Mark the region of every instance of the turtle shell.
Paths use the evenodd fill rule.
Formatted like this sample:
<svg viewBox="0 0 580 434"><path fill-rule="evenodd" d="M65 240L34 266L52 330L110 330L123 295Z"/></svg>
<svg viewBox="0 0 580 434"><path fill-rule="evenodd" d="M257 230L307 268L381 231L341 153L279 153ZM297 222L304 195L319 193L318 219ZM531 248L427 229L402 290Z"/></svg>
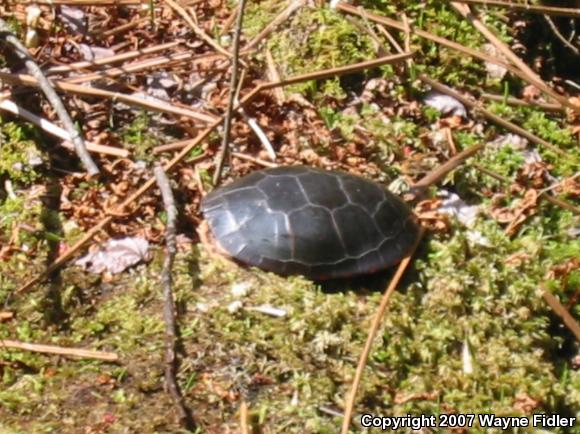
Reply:
<svg viewBox="0 0 580 434"><path fill-rule="evenodd" d="M401 199L375 183L360 177L340 172L333 172L302 166L290 166L270 169L254 172L224 187L216 189L203 199L201 208L215 239L232 257L241 262L283 275L301 274L312 279L340 278L370 273L386 268L400 261L408 252L418 237L419 227L411 210Z"/></svg>

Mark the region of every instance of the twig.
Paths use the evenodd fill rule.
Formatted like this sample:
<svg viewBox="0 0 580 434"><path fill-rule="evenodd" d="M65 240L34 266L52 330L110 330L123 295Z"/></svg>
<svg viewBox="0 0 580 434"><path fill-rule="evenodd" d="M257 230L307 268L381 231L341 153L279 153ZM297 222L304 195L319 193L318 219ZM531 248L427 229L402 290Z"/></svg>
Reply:
<svg viewBox="0 0 580 434"><path fill-rule="evenodd" d="M160 190L167 216L165 235L166 247L167 251L161 273L160 280L163 290L164 303L163 314L166 333L166 344L164 361L165 365L165 385L175 405L181 425L189 430L193 430L195 425L191 416L185 405L182 393L176 379L177 371L176 348L177 334L176 317L172 287L172 268L177 249L176 244L176 231L177 209L169 180L164 171L162 166L158 165L154 169L155 179Z"/></svg>
<svg viewBox="0 0 580 434"><path fill-rule="evenodd" d="M272 32L279 26L284 22L295 12L303 6L306 0L292 0L290 4L281 12L261 31L252 40L248 42L244 48L244 51L250 50L255 47Z"/></svg>
<svg viewBox="0 0 580 434"><path fill-rule="evenodd" d="M532 80L528 74L508 63L498 58L462 45L455 42L420 29L412 28L411 32L425 39L430 40L438 44L455 50L473 57L502 67L506 69L523 80L540 88L540 90L562 104L574 109L579 109L556 93L550 87L541 88L536 81ZM373 21L398 30L405 31L405 25L398 21L385 17L373 14L361 8L359 8L343 3L339 3L337 8L345 12L367 18Z"/></svg>
<svg viewBox="0 0 580 434"><path fill-rule="evenodd" d="M280 81L280 76L276 67L271 51L268 49L266 49L265 53L267 68L267 74L270 81ZM280 87L273 90L273 95L279 105L283 105L286 99L283 89Z"/></svg>
<svg viewBox="0 0 580 434"><path fill-rule="evenodd" d="M549 103L535 102L530 102L520 99L513 97L506 97L502 95L498 95L487 93L482 93L480 98L492 101L504 103L508 105L528 107L536 107L546 111L559 112L565 111L560 104Z"/></svg>
<svg viewBox="0 0 580 434"><path fill-rule="evenodd" d="M66 142L60 142L60 145L68 149L73 149L73 145L69 143L70 137L66 130L59 127L46 119L39 117L33 113L17 105L13 102L9 100L2 100L0 103L0 110L4 110L10 112L23 118L43 129L45 131L65 141ZM88 151L108 155L124 158L129 157L129 151L124 149L117 148L96 144L89 142L85 142Z"/></svg>
<svg viewBox="0 0 580 434"><path fill-rule="evenodd" d="M138 5L145 4L148 0L15 0L15 4L36 4L52 6L55 5L86 6L109 6L132 5Z"/></svg>
<svg viewBox="0 0 580 434"><path fill-rule="evenodd" d="M11 348L35 352L77 357L109 361L117 361L119 356L115 353L73 348L67 348L58 346L35 344L12 340L0 340L0 348Z"/></svg>
<svg viewBox="0 0 580 434"><path fill-rule="evenodd" d="M191 17L183 7L176 2L172 0L164 0L169 6L183 18L192 29L196 35L213 48L220 53L228 57L233 56L231 54L217 43L210 37L195 23Z"/></svg>
<svg viewBox="0 0 580 434"><path fill-rule="evenodd" d="M423 236L425 229L421 227L418 237L409 253L400 263L393 277L382 298L379 306L372 322L364 348L360 356L355 375L346 403L342 425L341 434L348 434L350 424L354 410L356 395L372 346L389 301L410 261L419 243Z"/></svg>
<svg viewBox="0 0 580 434"><path fill-rule="evenodd" d="M100 97L125 103L129 105L145 108L154 111L188 117L206 123L211 123L217 119L212 115L202 113L176 106L168 102L157 99L152 101L144 98L87 86L68 83L65 81L54 81L54 87L58 90L75 94L93 97ZM38 86L38 81L33 77L29 75L17 74L11 74L0 72L0 80L15 84L19 84L31 86Z"/></svg>
<svg viewBox="0 0 580 434"><path fill-rule="evenodd" d="M189 52L181 52L179 53L173 53L166 56L161 56L146 60L125 65L118 67L83 75L73 77L66 79L66 82L76 84L104 78L111 78L123 75L129 73L136 72L170 63L177 64L184 62L192 58L193 53ZM193 64L197 63L194 59Z"/></svg>
<svg viewBox="0 0 580 434"><path fill-rule="evenodd" d="M178 46L182 42L178 41L174 41L137 50L105 57L88 61L83 61L72 63L68 65L62 65L51 67L46 71L48 74L66 72L73 70L77 70L101 65L110 64L135 58L144 55L151 54Z"/></svg>
<svg viewBox="0 0 580 434"><path fill-rule="evenodd" d="M459 101L466 106L484 116L484 117L508 130L528 139L532 142L545 147L560 155L570 158L574 158L564 151L552 144L538 137L526 130L504 119L481 107L477 103L444 85L434 80L423 74L422 73L419 77L422 81L430 85L433 89L451 96Z"/></svg>
<svg viewBox="0 0 580 434"><path fill-rule="evenodd" d="M564 323L575 336L578 342L580 342L580 326L576 320L572 316L568 311L553 294L543 287L542 295L544 299L557 315L562 319Z"/></svg>
<svg viewBox="0 0 580 434"><path fill-rule="evenodd" d="M104 39L108 37L120 34L140 25L140 24L147 23L151 21L149 17L145 17L147 18L142 18L134 20L122 25L113 28L105 31L95 31L93 34L91 31L91 36L95 37L99 39Z"/></svg>
<svg viewBox="0 0 580 434"><path fill-rule="evenodd" d="M245 400L242 400L242 401L240 405L240 426L241 434L250 434L249 426L248 421L248 406Z"/></svg>
<svg viewBox="0 0 580 434"><path fill-rule="evenodd" d="M562 43L565 47L569 48L571 51L577 55L579 54L579 50L563 36L553 21L549 16L545 15L544 14L544 18L553 32L556 36Z"/></svg>
<svg viewBox="0 0 580 434"><path fill-rule="evenodd" d="M11 319L14 317L14 313L9 311L0 311L0 321L6 321Z"/></svg>
<svg viewBox="0 0 580 434"><path fill-rule="evenodd" d="M465 160L474 155L485 147L485 143L481 143L472 146L462 151L446 161L446 162L436 168L412 186L415 188L424 188L433 185L441 180L450 172L465 162Z"/></svg>
<svg viewBox="0 0 580 434"><path fill-rule="evenodd" d="M580 112L580 108L570 102L564 97L558 94L551 88L524 62L504 43L495 36L479 18L476 14L472 13L468 5L451 2L451 6L465 18L492 44L511 62L522 72L528 77L528 82L530 82L559 103L577 112Z"/></svg>
<svg viewBox="0 0 580 434"><path fill-rule="evenodd" d="M246 0L240 0L239 5L239 10L236 22L236 26L234 34L233 49L233 54L228 105L226 112L222 145L218 155L216 166L213 179L213 184L218 185L229 148L229 141L236 90L238 79L238 70L240 42Z"/></svg>
<svg viewBox="0 0 580 434"><path fill-rule="evenodd" d="M557 7L531 4L527 1L524 3L520 3L512 1L492 0L456 0L457 2L462 3L485 6L494 6L508 8L514 10L519 10L534 13L546 15L565 16L575 18L580 18L580 8Z"/></svg>
<svg viewBox="0 0 580 434"><path fill-rule="evenodd" d="M232 152L232 156L243 160L249 161L253 163L264 167L271 168L279 167L279 165L273 162L268 161L239 152Z"/></svg>
<svg viewBox="0 0 580 434"><path fill-rule="evenodd" d="M71 118L55 90L40 68L29 54L27 49L11 31L5 21L0 18L0 32L4 33L3 37L7 43L11 46L17 57L24 62L27 69L32 76L36 79L39 86L52 106L55 110L65 129L68 133L74 145L75 151L84 167L90 175L95 175L99 173L99 169L88 152L83 139L80 133L76 128Z"/></svg>

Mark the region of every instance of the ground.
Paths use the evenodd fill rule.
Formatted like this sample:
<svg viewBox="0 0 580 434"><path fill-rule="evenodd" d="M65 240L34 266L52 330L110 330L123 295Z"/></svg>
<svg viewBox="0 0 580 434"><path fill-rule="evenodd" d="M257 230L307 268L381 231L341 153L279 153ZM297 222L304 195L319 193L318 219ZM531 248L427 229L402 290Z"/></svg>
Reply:
<svg viewBox="0 0 580 434"><path fill-rule="evenodd" d="M450 191L480 210L471 224L433 212L441 202L434 196L418 206L428 230L389 305L376 337L357 396L352 432L361 432L360 415L485 414L528 416L535 413L580 417L580 347L573 335L542 297L543 291L552 291L576 320L580 320L578 216L578 117L574 113L508 105L501 102L486 102L486 108L562 149L565 156L538 145L536 158L514 138L488 146L432 188L432 193ZM141 198L92 242L138 234L151 242L151 259L116 275L90 274L71 262L44 281L22 292L15 291L101 220L107 212L150 177L152 161L167 161L173 153L152 153L153 147L193 137L197 127L187 121L94 99L65 98L87 137L104 144L130 148L131 158L99 157L104 179L88 179L72 155L55 146L42 131L0 111L0 311L14 316L0 319L0 338L117 353L120 360L112 363L0 348L0 433L181 433L174 406L164 388L163 357L165 342L160 274L164 256L163 233L166 216L156 190ZM240 433L240 402L247 402L254 433L338 433L346 398L372 319L394 270L342 282L312 282L302 277L282 277L216 259L196 238L201 190L211 189L212 159L205 159L195 168L183 161L171 175L180 213L178 253L173 271L179 334L179 385L201 433ZM490 78L483 63L413 36L409 42L417 54L413 66L387 65L375 70L287 87L285 103L265 94L245 108L269 134L281 164L305 164L360 173L402 194L401 184L419 179L461 150L502 137L507 131L470 112L465 119L441 113L423 103L429 88L415 79L421 71L458 90L521 97L538 103L534 89L515 76ZM376 42L365 30L369 22L346 20L346 14L309 3L269 36L264 47L245 58L251 64L244 93L264 76L266 47L283 77L354 63L376 57ZM528 14L485 9L485 23L567 98L575 94L565 81L574 79L555 57L561 49L551 35ZM192 35L168 6L159 6L151 23L103 39L76 33L44 10L47 27L41 35L51 48L35 52L41 63L76 61L78 54L67 40L108 47L128 41L146 40L156 44ZM404 11L419 27L479 50L487 41L445 2L394 2L360 1L371 12L399 19ZM229 74L215 72L201 96L182 87L168 89L170 100L220 113L225 109ZM232 4L217 1L197 3L195 11L204 29L230 49L219 30L231 13ZM282 1L250 2L245 19L244 40L250 40L286 6ZM265 159L260 143L241 117L233 125L232 142L236 151ZM138 17L136 8L85 8L91 18L110 16L106 30ZM224 175L225 182L261 167L250 161L233 157ZM194 73L177 63L165 68L187 84L214 70L205 65ZM115 80L123 92L148 87L146 71ZM216 155L221 137L214 133L188 156ZM21 104L51 113L35 94L20 92ZM555 196L573 206L566 208L537 197L556 182ZM18 8L0 7L16 31L23 32ZM281 309L285 316L273 316L252 308L263 306ZM475 423L472 429L454 428L451 432L493 433ZM580 433L580 424L572 428L545 428L552 433ZM197 55L212 51L211 47L193 44ZM1 63L18 72L6 52Z"/></svg>

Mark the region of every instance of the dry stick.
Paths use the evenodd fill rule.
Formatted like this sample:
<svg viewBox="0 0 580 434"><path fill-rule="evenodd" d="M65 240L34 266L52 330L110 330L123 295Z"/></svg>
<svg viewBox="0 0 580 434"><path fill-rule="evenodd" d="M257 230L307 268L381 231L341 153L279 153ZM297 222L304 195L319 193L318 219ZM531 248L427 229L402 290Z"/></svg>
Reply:
<svg viewBox="0 0 580 434"><path fill-rule="evenodd" d="M71 118L55 90L40 68L17 37L11 33L10 29L4 21L0 18L0 32L5 33L3 36L8 44L12 46L13 50L19 59L24 61L26 67L29 72L37 81L41 89L52 106L55 110L65 129L68 133L74 145L75 151L84 167L90 175L95 175L100 172L86 148L83 138L76 128Z"/></svg>
<svg viewBox="0 0 580 434"><path fill-rule="evenodd" d="M11 319L14 317L14 313L10 311L0 311L0 321L6 321Z"/></svg>
<svg viewBox="0 0 580 434"><path fill-rule="evenodd" d="M505 68L523 80L538 87L538 84L530 78L528 74L496 57L483 53L442 37L437 36L429 32L420 29L410 28L411 32L425 39L430 40L438 44L469 55L473 57ZM370 13L361 8L359 8L340 2L337 8L345 12L363 17L380 24L403 31L407 30L404 24L392 19ZM556 100L562 100L562 97L554 92L551 88L547 87L547 89L539 89L551 97ZM571 105L564 99L567 106Z"/></svg>
<svg viewBox="0 0 580 434"><path fill-rule="evenodd" d="M243 19L246 0L240 0L239 5L239 10L236 22L233 45L233 58L232 63L230 84L228 105L225 117L224 129L222 145L218 155L213 181L214 186L218 184L223 168L224 163L228 153L230 133L238 79L238 68L240 45L240 40L242 29Z"/></svg>
<svg viewBox="0 0 580 434"><path fill-rule="evenodd" d="M185 405L182 393L176 379L177 371L176 348L177 332L176 317L172 287L172 268L177 249L176 244L176 231L177 209L169 180L161 165L157 165L154 169L154 175L162 197L167 218L165 237L167 251L162 268L160 279L163 290L164 303L163 314L165 324L166 344L164 361L165 365L165 385L176 407L181 426L191 431L195 429L195 424Z"/></svg>
<svg viewBox="0 0 580 434"><path fill-rule="evenodd" d="M24 342L12 340L0 340L0 348L8 348L17 349L35 352L80 357L108 361L117 361L119 356L115 353L72 348L68 348L57 346L26 343Z"/></svg>
<svg viewBox="0 0 580 434"><path fill-rule="evenodd" d="M451 2L452 7L457 11L465 18L492 44L510 61L527 76L529 81L556 101L565 106L577 112L580 112L580 107L573 104L564 97L558 94L551 88L524 62L505 44L496 37L485 25L478 16L472 13L468 5Z"/></svg>
<svg viewBox="0 0 580 434"><path fill-rule="evenodd" d="M374 340L391 296L395 290L415 251L419 243L423 236L425 229L421 227L418 237L409 253L400 263L391 281L382 298L379 306L372 322L364 348L361 354L349 395L348 396L344 413L341 434L348 434L350 424L354 410L356 395L372 346Z"/></svg>
<svg viewBox="0 0 580 434"><path fill-rule="evenodd" d="M184 8L174 1L172 0L164 0L169 6L183 18L192 29L196 35L213 48L220 53L227 57L231 57L231 54L217 43L210 37L195 23L191 17Z"/></svg>
<svg viewBox="0 0 580 434"><path fill-rule="evenodd" d="M294 0L281 12L263 29L251 40L247 44L244 48L244 51L250 50L254 48L271 33L280 25L284 22L295 12L299 9L305 4L305 0Z"/></svg>
<svg viewBox="0 0 580 434"><path fill-rule="evenodd" d="M560 155L570 158L574 158L564 151L552 144L538 137L524 129L500 117L481 107L475 102L446 86L434 80L423 74L420 74L419 77L422 81L430 85L433 89L451 96L470 108L493 122L514 133L526 138L532 142L545 147Z"/></svg>
<svg viewBox="0 0 580 434"><path fill-rule="evenodd" d="M144 23L150 22L150 17L145 17L147 18L143 18L131 21L127 23L105 31L91 32L91 36L98 39L102 39L119 34L138 26Z"/></svg>
<svg viewBox="0 0 580 434"><path fill-rule="evenodd" d="M242 401L240 405L240 426L241 434L250 434L249 426L248 421L248 406L245 400L242 400Z"/></svg>
<svg viewBox="0 0 580 434"><path fill-rule="evenodd" d="M415 188L424 188L434 184L441 180L450 172L465 162L465 160L474 155L486 146L485 142L470 147L462 151L445 162L429 173L412 186Z"/></svg>
<svg viewBox="0 0 580 434"><path fill-rule="evenodd" d="M534 5L526 3L520 3L508 1L496 0L455 0L459 3L462 3L485 6L494 6L508 8L513 10L517 10L546 15L565 16L575 18L580 18L580 9L575 8L559 7Z"/></svg>
<svg viewBox="0 0 580 434"><path fill-rule="evenodd" d="M74 83L76 84L99 79L117 77L126 74L140 71L154 67L158 67L170 63L177 64L193 58L193 53L189 52L181 52L179 53L172 53L166 56L161 56L143 61L137 62L106 70L78 76L66 79L66 83ZM207 59L203 59L204 62Z"/></svg>
<svg viewBox="0 0 580 434"><path fill-rule="evenodd" d="M555 35L561 42L561 43L569 49L575 54L577 55L579 54L579 50L563 36L554 22L549 16L545 15L544 14L544 19L548 24L550 28Z"/></svg>
<svg viewBox="0 0 580 434"><path fill-rule="evenodd" d="M560 112L565 111L560 104L547 103L539 102L530 102L520 99L513 97L505 97L505 96L487 93L482 93L480 98L492 101L504 103L508 105L528 107L536 107L543 110L547 111Z"/></svg>
<svg viewBox="0 0 580 434"><path fill-rule="evenodd" d="M233 24L236 21L238 12L239 12L239 5L236 5L235 9L232 12L225 22L220 30L220 35L222 36L226 35Z"/></svg>
<svg viewBox="0 0 580 434"><path fill-rule="evenodd" d="M77 62L67 65L61 65L52 67L47 70L46 73L58 73L67 72L73 70L83 69L101 65L110 64L135 58L143 55L150 54L169 49L179 45L182 42L175 41L128 52L100 58L89 61L83 61Z"/></svg>
<svg viewBox="0 0 580 434"><path fill-rule="evenodd" d="M74 149L72 144L69 143L70 137L67 131L59 127L46 119L39 117L33 113L17 105L13 102L9 100L2 100L0 103L0 110L4 110L12 113L25 119L41 128L45 131L65 141L60 143L60 145L68 149ZM129 157L129 151L123 149L100 145L89 142L85 142L88 151L108 155L124 158Z"/></svg>
<svg viewBox="0 0 580 434"><path fill-rule="evenodd" d="M131 5L136 5L147 4L149 0L16 0L15 3L18 4L35 4L52 6L55 5L86 6L108 6Z"/></svg>
<svg viewBox="0 0 580 434"><path fill-rule="evenodd" d="M103 89L68 83L61 80L59 81L54 81L54 88L61 91L68 92L79 95L94 97L100 97L159 112L165 113L169 113L190 118L208 123L214 122L216 118L215 116L179 107L165 101L157 100L151 101L140 97L128 95L121 93L108 91ZM19 74L11 74L0 72L0 80L14 84L18 84L32 86L38 86L38 81L33 77L29 75Z"/></svg>
<svg viewBox="0 0 580 434"><path fill-rule="evenodd" d="M261 92L279 86L296 83L302 80L308 80L340 74L355 72L367 68L403 60L410 58L413 53L404 53L397 55L389 56L344 67L321 71L317 73L306 74L277 82L260 84L242 98L237 106L242 106L252 100ZM106 217L91 229L78 241L52 263L40 274L27 282L15 291L21 293L41 281L68 261L86 244L114 219L112 214ZM163 167L166 172L170 171L196 146L208 137L224 120L223 116L215 121L204 130ZM145 182L142 186L124 201L114 210L113 214L119 214L151 188L156 181L152 178ZM204 154L189 161L191 165L206 158L208 154Z"/></svg>
<svg viewBox="0 0 580 434"><path fill-rule="evenodd" d="M269 168L274 168L279 166L278 164L273 162L264 160L256 157L238 152L232 152L232 156L239 159L249 161L258 165Z"/></svg>
<svg viewBox="0 0 580 434"><path fill-rule="evenodd" d="M568 311L553 294L543 287L542 295L544 299L558 316L561 317L564 323L572 332L575 336L578 342L580 342L580 326L576 320L572 316Z"/></svg>

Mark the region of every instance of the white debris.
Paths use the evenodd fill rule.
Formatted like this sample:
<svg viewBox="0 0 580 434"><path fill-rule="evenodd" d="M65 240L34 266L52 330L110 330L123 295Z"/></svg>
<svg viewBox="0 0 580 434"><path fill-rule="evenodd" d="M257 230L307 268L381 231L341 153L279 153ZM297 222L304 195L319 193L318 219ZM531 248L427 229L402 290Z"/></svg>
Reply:
<svg viewBox="0 0 580 434"><path fill-rule="evenodd" d="M503 79L507 72L507 68L490 62L485 61L484 64L489 77L493 79ZM504 60L503 56L497 49L493 44L488 43L483 45L483 51L487 54L494 57Z"/></svg>
<svg viewBox="0 0 580 434"><path fill-rule="evenodd" d="M249 307L245 309L248 310L257 312L276 317L283 317L287 315L287 314L286 310L280 308L276 308L269 305L260 305L262 306Z"/></svg>
<svg viewBox="0 0 580 434"><path fill-rule="evenodd" d="M457 115L463 117L467 117L467 113L465 108L462 103L454 98L444 94L434 91L430 91L423 100L425 104L438 110L444 115Z"/></svg>
<svg viewBox="0 0 580 434"><path fill-rule="evenodd" d="M249 282L242 282L240 283L236 283L232 285L231 289L231 293L233 297L238 298L242 298L248 295L250 291L251 287L251 283Z"/></svg>
<svg viewBox="0 0 580 434"><path fill-rule="evenodd" d="M85 13L82 8L68 6L66 5L60 5L60 18L70 29L73 33L78 34L85 34L87 31L87 21Z"/></svg>
<svg viewBox="0 0 580 434"><path fill-rule="evenodd" d="M91 252L86 255L75 262L75 264L86 268L89 272L98 274L106 271L112 274L120 273L129 267L136 264L141 261L145 261L149 259L149 244L146 239L138 237L127 237L127 238L115 240L109 240L103 249Z"/></svg>
<svg viewBox="0 0 580 434"><path fill-rule="evenodd" d="M469 230L471 231L466 231L466 237L469 242L475 245L477 245L485 247L491 247L492 245L488 238L484 236L481 232L477 231L473 231Z"/></svg>
<svg viewBox="0 0 580 434"><path fill-rule="evenodd" d="M472 226L474 224L479 212L479 206L475 205L467 205L457 194L443 190L438 194L446 197L442 202L441 206L438 210L439 212L454 216L464 225L468 227Z"/></svg>
<svg viewBox="0 0 580 434"><path fill-rule="evenodd" d="M542 162L542 159L538 151L534 148L530 148L522 150L522 154L524 158L525 164L530 164Z"/></svg>
<svg viewBox="0 0 580 434"><path fill-rule="evenodd" d="M207 313L209 311L209 307L208 304L204 303L197 303L195 307L197 310L203 313Z"/></svg>
<svg viewBox="0 0 580 434"><path fill-rule="evenodd" d="M462 352L462 365L463 373L467 375L473 374L474 370L473 364L473 360L469 344L466 338L463 343Z"/></svg>
<svg viewBox="0 0 580 434"><path fill-rule="evenodd" d="M488 144L497 149L501 148L505 146L509 146L515 150L525 150L528 146L528 140L516 134L509 133L499 136Z"/></svg>
<svg viewBox="0 0 580 434"><path fill-rule="evenodd" d="M239 311L243 307L243 303L241 301L237 300L228 305L227 309L230 314L233 314Z"/></svg>
<svg viewBox="0 0 580 434"><path fill-rule="evenodd" d="M86 61L93 61L97 59L113 56L115 54L114 50L107 48L95 46L91 46L84 44L79 44L79 51L82 57Z"/></svg>

